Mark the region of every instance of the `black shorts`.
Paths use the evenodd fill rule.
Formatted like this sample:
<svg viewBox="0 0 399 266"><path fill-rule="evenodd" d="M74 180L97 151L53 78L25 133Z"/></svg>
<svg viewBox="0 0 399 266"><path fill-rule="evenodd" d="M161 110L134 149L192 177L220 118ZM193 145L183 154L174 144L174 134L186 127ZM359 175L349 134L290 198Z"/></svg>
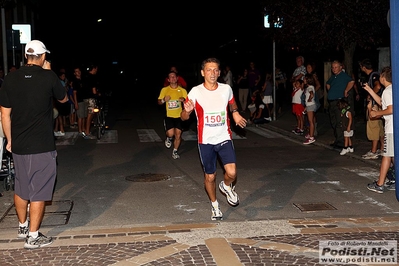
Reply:
<svg viewBox="0 0 399 266"><path fill-rule="evenodd" d="M165 131L168 131L169 129L176 128L182 130L182 122L181 118L177 118L165 117L164 122Z"/></svg>

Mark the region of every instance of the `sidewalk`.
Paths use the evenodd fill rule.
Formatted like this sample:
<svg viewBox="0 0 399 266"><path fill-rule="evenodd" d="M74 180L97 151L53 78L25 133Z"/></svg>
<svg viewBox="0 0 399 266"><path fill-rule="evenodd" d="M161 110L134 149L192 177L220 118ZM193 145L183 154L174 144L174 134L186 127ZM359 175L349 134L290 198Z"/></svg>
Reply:
<svg viewBox="0 0 399 266"><path fill-rule="evenodd" d="M24 240L15 239L16 230L0 230L0 265L103 265L117 265L121 266L152 265L172 266L181 265L213 265L224 266L247 265L319 265L319 239L354 239L397 240L399 236L399 217L381 217L349 218L338 217L336 218L312 219L313 218L233 222L225 221L200 224L184 224L160 226L122 227L117 228L83 227L57 233L57 228L43 228L42 233L54 235L55 242L48 247L35 250L27 250L22 248ZM301 143L304 141L304 136L297 136L291 132L295 124L295 117L289 112L283 112L276 120L260 126L279 133ZM371 143L367 141L365 133L365 122L357 118L354 142L355 153L345 155L361 160L361 156L370 149ZM311 145L319 145L331 150L329 143L334 139L327 114L321 112L318 116L318 132L317 141ZM13 208L11 192L1 198L3 204L0 207L2 218ZM363 160L378 167L380 160Z"/></svg>
<svg viewBox="0 0 399 266"><path fill-rule="evenodd" d="M371 142L367 139L366 130L366 122L363 116L355 116L355 127L353 140L354 153L349 153L344 156L350 156L354 158L362 160L375 166L379 166L381 161L380 157L375 160L363 160L362 155L368 152L371 148ZM269 123L260 125L260 126L274 131L291 138L297 140L301 143L305 141L304 136L298 136L291 132L296 126L296 117L286 108L281 114L276 117L276 120ZM333 149L330 145L334 140L334 134L330 122L328 113L324 112L320 112L316 114L317 122L317 130L318 134L315 138L317 141L309 145L318 145L329 149ZM338 156L341 150L336 149Z"/></svg>

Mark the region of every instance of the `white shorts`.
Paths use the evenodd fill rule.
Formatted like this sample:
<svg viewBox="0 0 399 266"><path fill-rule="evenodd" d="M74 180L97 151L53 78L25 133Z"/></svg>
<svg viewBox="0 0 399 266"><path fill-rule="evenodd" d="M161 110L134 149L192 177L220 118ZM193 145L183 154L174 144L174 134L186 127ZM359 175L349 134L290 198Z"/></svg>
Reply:
<svg viewBox="0 0 399 266"><path fill-rule="evenodd" d="M351 130L348 132L349 131L344 131L344 137L353 137L354 132L355 131Z"/></svg>
<svg viewBox="0 0 399 266"><path fill-rule="evenodd" d="M249 107L248 108L251 113L256 111L256 105L255 104L251 104L247 106Z"/></svg>
<svg viewBox="0 0 399 266"><path fill-rule="evenodd" d="M385 133L384 136L384 146L382 156L390 157L394 157L394 138L393 133Z"/></svg>
<svg viewBox="0 0 399 266"><path fill-rule="evenodd" d="M264 96L262 100L264 104L269 104L273 103L273 99L271 95L267 96Z"/></svg>

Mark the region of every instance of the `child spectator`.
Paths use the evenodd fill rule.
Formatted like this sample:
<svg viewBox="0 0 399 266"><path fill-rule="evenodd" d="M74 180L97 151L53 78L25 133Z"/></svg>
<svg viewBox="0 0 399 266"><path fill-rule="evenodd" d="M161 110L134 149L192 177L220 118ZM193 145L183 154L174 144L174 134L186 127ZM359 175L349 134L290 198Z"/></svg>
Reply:
<svg viewBox="0 0 399 266"><path fill-rule="evenodd" d="M302 143L306 145L315 142L315 125L316 119L315 114L317 110L318 107L315 100L316 96L315 85L315 81L312 74L306 74L304 79L305 87L306 87L304 91L305 95L305 100L306 112L308 120L309 126L309 132L305 137L306 139L304 143Z"/></svg>
<svg viewBox="0 0 399 266"><path fill-rule="evenodd" d="M352 146L352 138L354 133L353 128L353 115L352 110L347 101L343 98L338 101L337 105L338 107L341 111L341 117L342 127L344 138L344 147L340 153L340 155L344 155L349 152L352 153L354 152L354 148Z"/></svg>
<svg viewBox="0 0 399 266"><path fill-rule="evenodd" d="M251 115L249 121L248 119L249 124L261 124L270 122L269 118L270 118L269 112L267 108L265 103L263 101L263 92L259 90L256 90L253 94L251 98L252 100L252 104L248 106L249 110L251 111Z"/></svg>
<svg viewBox="0 0 399 266"><path fill-rule="evenodd" d="M304 84L303 80L299 79L292 84L294 85L292 95L292 111L295 116L296 116L297 124L296 128L292 131L294 134L299 135L303 135L304 131L304 114L305 108L302 102L302 97L304 90Z"/></svg>

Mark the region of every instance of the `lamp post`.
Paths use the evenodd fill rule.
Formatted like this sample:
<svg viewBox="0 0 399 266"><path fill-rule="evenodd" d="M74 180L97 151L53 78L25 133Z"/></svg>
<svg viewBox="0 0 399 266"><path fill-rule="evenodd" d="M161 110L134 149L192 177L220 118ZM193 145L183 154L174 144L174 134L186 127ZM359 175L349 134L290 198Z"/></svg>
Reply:
<svg viewBox="0 0 399 266"><path fill-rule="evenodd" d="M275 46L274 29L283 27L283 18L273 15L269 15L267 12L264 17L264 27L268 29L270 28L272 30L273 40L273 53L272 57L273 63L272 62L273 74L273 121L277 120L276 119L276 85L275 70L276 66L275 53Z"/></svg>

